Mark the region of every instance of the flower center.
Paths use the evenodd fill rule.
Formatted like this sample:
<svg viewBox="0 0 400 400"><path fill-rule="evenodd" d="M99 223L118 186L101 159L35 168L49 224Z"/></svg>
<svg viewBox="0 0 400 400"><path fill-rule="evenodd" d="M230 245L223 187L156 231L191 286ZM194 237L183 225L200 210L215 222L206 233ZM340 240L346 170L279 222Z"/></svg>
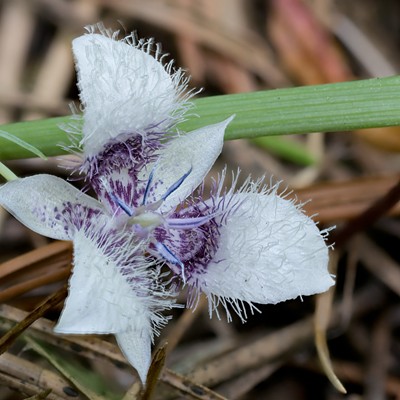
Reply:
<svg viewBox="0 0 400 400"><path fill-rule="evenodd" d="M169 187L161 198L154 202L148 202L149 194L152 190L153 184L154 171L157 166L157 162L151 172L148 179L141 204L139 207L128 205L113 192L107 182L103 180L103 185L112 201L129 217L122 220L124 224L131 227L132 231L137 235L145 239L151 237L150 251L153 250L170 265L172 270L177 266L181 272L181 277L185 285L186 281L185 266L184 261L194 257L203 245L204 239L198 228L210 222L216 216L216 212L205 215L176 214L171 218L158 211L163 202L174 192L179 188L192 171L192 167L174 183ZM170 232L169 240L163 240L162 236L155 231L159 227L159 232ZM176 254L185 247L186 253L190 253L192 257L182 254Z"/></svg>

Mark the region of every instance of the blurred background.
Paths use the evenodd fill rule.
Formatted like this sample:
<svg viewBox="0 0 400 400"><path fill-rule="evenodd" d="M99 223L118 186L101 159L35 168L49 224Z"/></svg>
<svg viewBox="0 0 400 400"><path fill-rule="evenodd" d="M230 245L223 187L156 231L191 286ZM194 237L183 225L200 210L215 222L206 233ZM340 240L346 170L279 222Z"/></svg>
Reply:
<svg viewBox="0 0 400 400"><path fill-rule="evenodd" d="M170 342L167 366L231 399L400 399L400 273L399 264L400 206L382 205L376 217L368 220L362 213L398 183L400 162L400 128L394 127L348 132L319 133L286 137L278 143L272 139L227 141L214 173L225 165L256 177L263 175L287 182L301 201L314 199L304 207L310 215L317 214L322 228L337 224L338 232L356 217L363 227L359 235L345 234L339 241L332 264L337 280L336 292L330 298L319 301L315 316L318 325L324 332L324 319L331 321L327 335L335 372L348 390L348 395L341 394L331 385L316 357L312 317L316 299L308 298L260 308L264 313L251 317L247 323L209 320L206 307L200 305L196 312L179 312L162 334L159 343ZM79 103L71 47L72 39L84 33L84 26L100 21L123 34L136 31L139 37L154 37L177 66L184 68L191 77L190 86L205 88L199 96L207 96L396 75L400 69L400 2L393 0L113 0L0 0L0 124L70 114L70 102ZM67 281L70 272L71 250L68 244L59 246L31 232L0 209L0 301L8 306L0 310L0 328L5 332L17 318L14 310L28 312ZM0 357L0 399L21 399L45 389L47 384L36 380L33 390L10 379L29 379L29 371L51 371L54 398L71 398L66 391L54 389L57 375L67 380L66 374L25 348L23 338L13 348L8 358ZM68 348L68 359L104 377L109 389L122 393L133 381L131 370L125 366L116 367L100 348L106 343L99 339L97 347L78 357L78 351ZM64 161L58 157L47 162L36 159L10 161L8 165L20 176L44 171L67 177L68 171L58 166ZM153 398L180 398L171 377L164 374ZM50 333L40 332L42 340L55 344ZM51 320L57 318L57 310L44 316ZM213 375L206 372L209 365L216 365ZM27 336L39 334L33 329Z"/></svg>

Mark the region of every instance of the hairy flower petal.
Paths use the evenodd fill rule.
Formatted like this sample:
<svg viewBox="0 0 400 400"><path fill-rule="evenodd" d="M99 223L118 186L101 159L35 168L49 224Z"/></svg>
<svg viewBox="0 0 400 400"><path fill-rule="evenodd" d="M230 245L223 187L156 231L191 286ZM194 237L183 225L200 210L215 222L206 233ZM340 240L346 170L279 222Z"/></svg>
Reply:
<svg viewBox="0 0 400 400"><path fill-rule="evenodd" d="M212 260L204 269L199 268L198 273L193 272L189 281L208 296L210 303L210 311L213 311L220 301L223 305L230 303L236 312L241 316L242 302L275 303L305 295L311 295L325 291L335 283L327 269L328 259L328 250L323 237L314 222L309 218L291 201L281 198L273 192L268 194L246 193L232 195L232 203L238 204L231 212L224 216L220 222L218 245Z"/></svg>
<svg viewBox="0 0 400 400"><path fill-rule="evenodd" d="M146 287L140 288L140 292L134 290L134 286L146 285L147 281L146 273L142 269L143 277L134 268L131 274L127 274L122 267L115 262L118 256L114 254L106 254L104 247L109 246L114 251L133 253L130 257L132 262L141 262L140 256L135 256L135 248L131 242L127 242L127 247L123 249L124 244L120 242L119 236L114 242L115 248L113 248L113 239L105 236L111 234L105 231L102 235L97 232L94 237L87 237L87 232L79 232L74 238L74 267L72 276L69 283L69 294L62 313L55 330L59 333L68 333L79 334L90 333L105 334L122 332L128 330L141 330L142 322L147 320L151 311L146 307ZM151 331L146 333L151 337ZM128 282L134 280L132 284ZM108 239L109 243L105 244Z"/></svg>
<svg viewBox="0 0 400 400"><path fill-rule="evenodd" d="M94 199L84 194L60 178L50 175L43 174L15 180L7 183L0 188L0 204L25 225L34 231L45 236L56 239L65 240L70 240L73 238L75 231L89 224L92 218L101 216L104 210L101 204Z"/></svg>
<svg viewBox="0 0 400 400"><path fill-rule="evenodd" d="M137 44L132 36L119 40L111 32L103 31L105 35L92 33L79 37L73 41L73 48L78 74L78 86L80 90L80 97L85 109L84 114L83 139L85 154L89 156L94 155L100 151L107 142L123 134L143 133L156 127L158 131L164 131L170 128L174 121L181 116L180 108L181 104L179 97L181 93L186 87L186 81L182 80L182 71L173 71L171 63L163 65L158 46L151 41L139 41Z"/></svg>
<svg viewBox="0 0 400 400"><path fill-rule="evenodd" d="M69 294L58 322L54 330L58 333L69 334L115 334L122 351L129 361L137 370L143 382L145 382L151 356L151 344L160 327L166 324L167 319L160 311L172 309L174 301L169 295L165 287L157 282L158 272L140 253L143 249L132 235L110 231L108 226L94 228L78 232L74 241L74 268L69 284Z"/></svg>
<svg viewBox="0 0 400 400"><path fill-rule="evenodd" d="M160 152L159 158L152 167L148 167L147 171L148 175L153 170L152 185L149 195L149 202L155 202L161 199L173 185L181 179L186 174L188 174L179 187L170 194L164 201L160 209L161 212L167 212L176 207L199 186L222 151L224 134L227 126L233 118L233 116L217 124L209 125L181 136L170 141Z"/></svg>

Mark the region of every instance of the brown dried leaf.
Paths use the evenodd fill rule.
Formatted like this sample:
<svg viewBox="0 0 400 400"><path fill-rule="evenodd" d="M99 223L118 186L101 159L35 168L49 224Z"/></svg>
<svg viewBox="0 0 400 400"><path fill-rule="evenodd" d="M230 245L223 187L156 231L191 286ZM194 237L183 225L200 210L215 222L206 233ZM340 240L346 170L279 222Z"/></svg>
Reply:
<svg viewBox="0 0 400 400"><path fill-rule="evenodd" d="M351 180L340 182L332 182L325 184L319 184L303 189L296 190L295 195L302 202L313 200L303 206L308 215L312 215L317 214L316 219L323 223L330 223L334 221L347 220L355 217L363 212L377 200L385 195L389 190L395 186L399 179L399 175L394 175ZM386 211L388 215L400 215L400 204L398 203L389 210Z"/></svg>
<svg viewBox="0 0 400 400"><path fill-rule="evenodd" d="M35 395L47 389L51 388L52 392L47 398L50 400L69 399L72 397L78 399L84 399L70 383L65 379L57 374L34 363L8 353L4 353L0 358L0 381L4 380L9 385L30 395Z"/></svg>
<svg viewBox="0 0 400 400"><path fill-rule="evenodd" d="M386 128L373 128L355 131L355 132L359 138L380 149L391 152L400 152L400 127L388 127Z"/></svg>
<svg viewBox="0 0 400 400"><path fill-rule="evenodd" d="M140 395L140 400L150 400L151 396L155 389L157 385L159 377L161 373L165 363L167 351L166 352L167 344L168 343L164 343L163 345L157 348L155 353L153 356L152 360L147 377L146 386L141 396Z"/></svg>
<svg viewBox="0 0 400 400"><path fill-rule="evenodd" d="M44 315L44 314L62 301L63 301L67 294L67 288L63 286L63 288L48 298L30 313L16 325L0 338L0 354L3 354L21 334L23 332L32 324L38 319Z"/></svg>
<svg viewBox="0 0 400 400"><path fill-rule="evenodd" d="M399 296L400 296L400 270L399 265L378 246L365 236L359 238L361 248L360 255L360 260L362 261L362 265L365 267L382 282Z"/></svg>
<svg viewBox="0 0 400 400"><path fill-rule="evenodd" d="M302 84L316 84L351 80L352 76L346 61L336 46L333 37L314 16L312 10L299 0L273 0L271 17L268 24L271 35L286 67Z"/></svg>

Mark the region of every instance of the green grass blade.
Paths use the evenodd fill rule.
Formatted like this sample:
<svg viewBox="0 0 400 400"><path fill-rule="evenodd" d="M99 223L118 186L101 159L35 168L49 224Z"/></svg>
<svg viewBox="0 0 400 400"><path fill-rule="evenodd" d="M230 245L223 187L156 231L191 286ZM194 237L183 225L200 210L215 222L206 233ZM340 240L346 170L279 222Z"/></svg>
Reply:
<svg viewBox="0 0 400 400"><path fill-rule="evenodd" d="M0 138L4 138L27 150L44 160L47 160L47 157L39 150L30 144L20 138L9 133L5 131L0 130Z"/></svg>
<svg viewBox="0 0 400 400"><path fill-rule="evenodd" d="M0 174L6 181L10 181L18 179L18 176L14 174L14 172L9 169L6 165L1 162L0 163Z"/></svg>
<svg viewBox="0 0 400 400"><path fill-rule="evenodd" d="M312 153L307 150L305 146L299 143L291 141L287 137L279 136L268 136L264 137L260 137L251 139L251 142L258 146L258 147L266 149L271 153L293 163L304 166L309 166L315 164L317 161L316 157L313 156Z"/></svg>
<svg viewBox="0 0 400 400"><path fill-rule="evenodd" d="M69 143L68 135L58 126L69 122L70 116L67 117L61 117L39 120L29 121L3 125L1 126L2 130L28 143L47 156L54 156L66 153L59 146L60 143ZM18 146L14 143L10 142L5 139L0 137L0 160L27 158L32 157L32 154L27 150Z"/></svg>
<svg viewBox="0 0 400 400"><path fill-rule="evenodd" d="M227 128L226 139L251 138L273 135L292 134L326 131L338 131L377 127L400 125L400 76L379 78L323 85L281 89L240 94L218 96L196 99L192 115L184 122L179 125L180 130L189 131L221 120L235 113L235 118ZM60 117L45 120L33 121L4 125L2 129L28 142L48 156L62 154L63 150L56 145L62 142L68 143L67 135L59 128L60 124L70 123L70 117ZM0 137L0 159L29 157L29 152Z"/></svg>

